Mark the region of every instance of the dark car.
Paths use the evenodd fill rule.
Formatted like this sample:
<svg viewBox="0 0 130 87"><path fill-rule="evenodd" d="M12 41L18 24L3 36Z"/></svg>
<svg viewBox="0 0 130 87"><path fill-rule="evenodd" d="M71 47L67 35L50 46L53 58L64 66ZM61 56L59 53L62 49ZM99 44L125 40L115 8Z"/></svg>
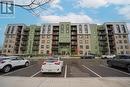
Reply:
<svg viewBox="0 0 130 87"><path fill-rule="evenodd" d="M96 57L93 55L85 55L80 57L82 59L94 59Z"/></svg>
<svg viewBox="0 0 130 87"><path fill-rule="evenodd" d="M113 59L109 59L108 58L107 63L109 67L116 66L118 67L125 68L130 72L130 55L116 55Z"/></svg>

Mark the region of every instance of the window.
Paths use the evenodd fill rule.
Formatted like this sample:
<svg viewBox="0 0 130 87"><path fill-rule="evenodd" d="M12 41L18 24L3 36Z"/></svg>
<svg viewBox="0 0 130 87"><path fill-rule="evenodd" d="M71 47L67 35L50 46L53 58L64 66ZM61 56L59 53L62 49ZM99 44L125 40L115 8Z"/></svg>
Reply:
<svg viewBox="0 0 130 87"><path fill-rule="evenodd" d="M120 27L121 26L117 25L116 26L118 33L121 33Z"/></svg>
<svg viewBox="0 0 130 87"><path fill-rule="evenodd" d="M7 45L5 45L5 48L7 48Z"/></svg>
<svg viewBox="0 0 130 87"><path fill-rule="evenodd" d="M10 50L8 50L8 53L10 53Z"/></svg>
<svg viewBox="0 0 130 87"><path fill-rule="evenodd" d="M125 35L123 35L123 38L127 38L127 36Z"/></svg>
<svg viewBox="0 0 130 87"><path fill-rule="evenodd" d="M11 48L11 45L9 45L9 48Z"/></svg>
<svg viewBox="0 0 130 87"><path fill-rule="evenodd" d="M85 44L88 44L88 40L85 40Z"/></svg>
<svg viewBox="0 0 130 87"><path fill-rule="evenodd" d="M123 46L120 46L120 49L123 49Z"/></svg>
<svg viewBox="0 0 130 87"><path fill-rule="evenodd" d="M7 31L7 35L9 33L11 26L9 26Z"/></svg>
<svg viewBox="0 0 130 87"><path fill-rule="evenodd" d="M80 34L79 38L83 38L82 34L81 36Z"/></svg>
<svg viewBox="0 0 130 87"><path fill-rule="evenodd" d="M83 54L83 51L80 51L80 54Z"/></svg>
<svg viewBox="0 0 130 87"><path fill-rule="evenodd" d="M13 25L11 32L12 33L13 33L15 25L14 27Z"/></svg>
<svg viewBox="0 0 130 87"><path fill-rule="evenodd" d="M49 49L49 45L46 45L46 48Z"/></svg>
<svg viewBox="0 0 130 87"><path fill-rule="evenodd" d="M121 35L119 35L119 38L121 38Z"/></svg>
<svg viewBox="0 0 130 87"><path fill-rule="evenodd" d="M125 49L128 49L128 45L127 46L126 44Z"/></svg>
<svg viewBox="0 0 130 87"><path fill-rule="evenodd" d="M50 35L48 35L47 38L50 38Z"/></svg>
<svg viewBox="0 0 130 87"><path fill-rule="evenodd" d="M123 33L126 33L126 29L124 25L121 25L121 26Z"/></svg>
<svg viewBox="0 0 130 87"><path fill-rule="evenodd" d="M79 25L79 33L82 33L82 25Z"/></svg>
<svg viewBox="0 0 130 87"><path fill-rule="evenodd" d="M122 54L124 54L124 51L119 52Z"/></svg>
<svg viewBox="0 0 130 87"><path fill-rule="evenodd" d="M83 44L82 40L80 40L79 43L82 44Z"/></svg>
<svg viewBox="0 0 130 87"><path fill-rule="evenodd" d="M47 39L47 43L50 43L49 39L48 41Z"/></svg>
<svg viewBox="0 0 130 87"><path fill-rule="evenodd" d="M44 48L44 45L41 45L41 48Z"/></svg>
<svg viewBox="0 0 130 87"><path fill-rule="evenodd" d="M42 43L45 43L45 40L42 40Z"/></svg>
<svg viewBox="0 0 130 87"><path fill-rule="evenodd" d="M90 46L86 45L86 49L89 49L89 47Z"/></svg>
<svg viewBox="0 0 130 87"><path fill-rule="evenodd" d="M80 45L80 49L83 49L83 45Z"/></svg>
<svg viewBox="0 0 130 87"><path fill-rule="evenodd" d="M69 24L67 24L66 27L66 33L69 33Z"/></svg>
<svg viewBox="0 0 130 87"><path fill-rule="evenodd" d="M44 25L42 30L42 34L46 33L45 32L45 27L47 26Z"/></svg>
<svg viewBox="0 0 130 87"><path fill-rule="evenodd" d="M61 33L65 32L64 31L64 25L62 23L61 28Z"/></svg>
<svg viewBox="0 0 130 87"><path fill-rule="evenodd" d="M49 25L48 28L48 35L50 33L51 29L51 25Z"/></svg>
<svg viewBox="0 0 130 87"><path fill-rule="evenodd" d="M44 34L43 36L42 34L42 38L45 38Z"/></svg>
<svg viewBox="0 0 130 87"><path fill-rule="evenodd" d="M119 43L122 43L122 40L119 40Z"/></svg>
<svg viewBox="0 0 130 87"><path fill-rule="evenodd" d="M86 25L84 25L85 31L85 33L88 33L88 26Z"/></svg>
<svg viewBox="0 0 130 87"><path fill-rule="evenodd" d="M124 40L124 43L128 43L128 41L126 40Z"/></svg>
<svg viewBox="0 0 130 87"><path fill-rule="evenodd" d="M88 35L85 35L86 38L88 38Z"/></svg>

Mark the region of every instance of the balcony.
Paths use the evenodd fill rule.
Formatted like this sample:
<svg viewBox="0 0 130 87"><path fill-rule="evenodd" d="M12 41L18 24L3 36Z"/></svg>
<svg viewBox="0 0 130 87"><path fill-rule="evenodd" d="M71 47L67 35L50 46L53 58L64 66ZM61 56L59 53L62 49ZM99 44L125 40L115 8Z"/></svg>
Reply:
<svg viewBox="0 0 130 87"><path fill-rule="evenodd" d="M15 45L18 46L19 46L19 42L16 42Z"/></svg>
<svg viewBox="0 0 130 87"><path fill-rule="evenodd" d="M25 51L26 49L26 47L20 47L20 50Z"/></svg>
<svg viewBox="0 0 130 87"><path fill-rule="evenodd" d="M35 32L40 32L40 28L36 28L38 29L35 29Z"/></svg>
<svg viewBox="0 0 130 87"><path fill-rule="evenodd" d="M71 29L72 31L76 31L77 30L76 27L72 27Z"/></svg>
<svg viewBox="0 0 130 87"><path fill-rule="evenodd" d="M76 32L72 32L71 35L77 35L77 33Z"/></svg>
<svg viewBox="0 0 130 87"><path fill-rule="evenodd" d="M28 39L24 37L23 39L22 37L22 41L27 41Z"/></svg>
<svg viewBox="0 0 130 87"><path fill-rule="evenodd" d="M105 37L103 38L99 38L100 41L106 41L108 39Z"/></svg>
<svg viewBox="0 0 130 87"><path fill-rule="evenodd" d="M52 45L55 45L53 46L58 45L58 42L56 43L53 42Z"/></svg>
<svg viewBox="0 0 130 87"><path fill-rule="evenodd" d="M39 43L34 42L33 45L35 46L39 46Z"/></svg>
<svg viewBox="0 0 130 87"><path fill-rule="evenodd" d="M71 45L77 45L77 43L73 42L72 41Z"/></svg>
<svg viewBox="0 0 130 87"><path fill-rule="evenodd" d="M53 40L58 40L58 36L57 38L55 37L53 37Z"/></svg>
<svg viewBox="0 0 130 87"><path fill-rule="evenodd" d="M58 31L60 29L58 28L53 28L54 31Z"/></svg>
<svg viewBox="0 0 130 87"><path fill-rule="evenodd" d="M113 32L108 32L109 37L110 36L114 34Z"/></svg>
<svg viewBox="0 0 130 87"><path fill-rule="evenodd" d="M58 49L58 46L52 46L52 49Z"/></svg>
<svg viewBox="0 0 130 87"><path fill-rule="evenodd" d="M113 41L114 39L115 38L109 37L109 41Z"/></svg>
<svg viewBox="0 0 130 87"><path fill-rule="evenodd" d="M107 46L109 44L107 43L99 43L100 46Z"/></svg>
<svg viewBox="0 0 130 87"><path fill-rule="evenodd" d="M28 44L24 42L21 43L22 46L26 46Z"/></svg>
<svg viewBox="0 0 130 87"><path fill-rule="evenodd" d="M37 36L40 36L40 33L36 33L33 35Z"/></svg>
<svg viewBox="0 0 130 87"><path fill-rule="evenodd" d="M53 35L60 35L58 34L60 33L57 32L53 33Z"/></svg>
<svg viewBox="0 0 130 87"><path fill-rule="evenodd" d="M98 34L99 36L106 35L106 32L99 32Z"/></svg>
<svg viewBox="0 0 130 87"><path fill-rule="evenodd" d="M20 37L17 37L16 40L19 41L20 41Z"/></svg>
<svg viewBox="0 0 130 87"><path fill-rule="evenodd" d="M21 34L24 36L28 36L30 34L26 33Z"/></svg>
<svg viewBox="0 0 130 87"><path fill-rule="evenodd" d="M29 32L29 31L28 27L27 29L24 29L24 32Z"/></svg>
<svg viewBox="0 0 130 87"><path fill-rule="evenodd" d="M37 37L34 38L35 41L39 41L41 39Z"/></svg>
<svg viewBox="0 0 130 87"><path fill-rule="evenodd" d="M39 50L38 47L33 47L33 51L38 51Z"/></svg>
<svg viewBox="0 0 130 87"><path fill-rule="evenodd" d="M77 40L77 38L76 37L72 37L71 40Z"/></svg>

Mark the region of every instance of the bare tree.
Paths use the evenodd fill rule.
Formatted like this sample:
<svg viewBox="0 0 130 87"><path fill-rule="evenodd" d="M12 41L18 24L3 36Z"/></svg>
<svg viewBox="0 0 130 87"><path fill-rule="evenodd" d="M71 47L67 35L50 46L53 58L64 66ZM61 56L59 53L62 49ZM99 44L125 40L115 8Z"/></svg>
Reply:
<svg viewBox="0 0 130 87"><path fill-rule="evenodd" d="M41 11L38 11L39 9L43 11L44 11L46 10L47 12L47 8L45 8L46 5L50 5L48 4L52 2L55 0L30 0L32 1L28 4L24 4L26 5L22 4L24 5L13 3L10 4L17 7L20 7L32 13L32 14L36 16L40 16ZM0 3L5 4L7 3L3 0L1 0Z"/></svg>

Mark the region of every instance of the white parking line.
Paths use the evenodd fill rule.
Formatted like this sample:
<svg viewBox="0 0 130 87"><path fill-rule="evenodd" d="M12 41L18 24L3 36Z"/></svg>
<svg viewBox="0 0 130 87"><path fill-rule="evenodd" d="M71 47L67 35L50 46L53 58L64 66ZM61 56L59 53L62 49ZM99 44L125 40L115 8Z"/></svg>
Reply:
<svg viewBox="0 0 130 87"><path fill-rule="evenodd" d="M31 78L35 76L41 72L41 70L39 71L31 76L30 75Z"/></svg>
<svg viewBox="0 0 130 87"><path fill-rule="evenodd" d="M100 65L100 66L111 69L112 70L122 73L128 75L130 75L130 74L119 70L109 67L108 67L104 65Z"/></svg>
<svg viewBox="0 0 130 87"><path fill-rule="evenodd" d="M82 66L90 71L97 76L101 78L102 78L100 75L95 72L84 65L82 65Z"/></svg>
<svg viewBox="0 0 130 87"><path fill-rule="evenodd" d="M16 70L2 75L0 77L8 75L19 71L24 70L28 68L32 67L36 64L32 65L31 65L27 67Z"/></svg>
<svg viewBox="0 0 130 87"><path fill-rule="evenodd" d="M68 77L67 76L67 63L65 67L65 71L64 78Z"/></svg>

